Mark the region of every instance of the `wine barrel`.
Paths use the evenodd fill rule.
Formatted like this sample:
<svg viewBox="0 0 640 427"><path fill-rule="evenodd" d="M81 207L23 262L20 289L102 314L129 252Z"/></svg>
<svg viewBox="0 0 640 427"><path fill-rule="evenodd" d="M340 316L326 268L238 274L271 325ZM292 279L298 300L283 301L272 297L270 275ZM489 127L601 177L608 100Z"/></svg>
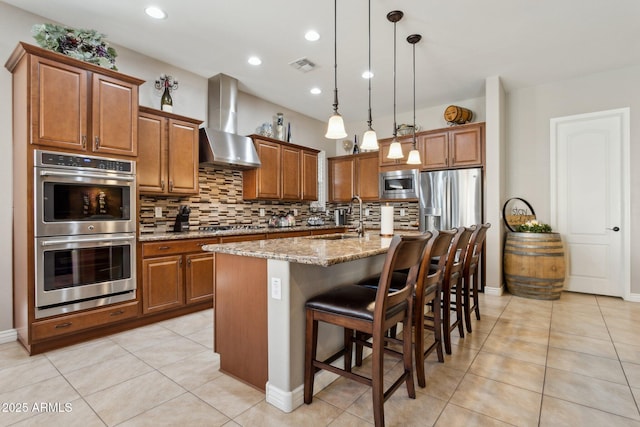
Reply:
<svg viewBox="0 0 640 427"><path fill-rule="evenodd" d="M472 120L473 115L472 111L466 108L452 105L449 105L446 109L444 113L444 117L447 123L454 124L463 124L468 122Z"/></svg>
<svg viewBox="0 0 640 427"><path fill-rule="evenodd" d="M511 232L507 235L504 251L504 276L509 292L514 295L533 299L550 300L559 299L562 291L565 279L565 256L563 244L559 233L541 233Z"/></svg>

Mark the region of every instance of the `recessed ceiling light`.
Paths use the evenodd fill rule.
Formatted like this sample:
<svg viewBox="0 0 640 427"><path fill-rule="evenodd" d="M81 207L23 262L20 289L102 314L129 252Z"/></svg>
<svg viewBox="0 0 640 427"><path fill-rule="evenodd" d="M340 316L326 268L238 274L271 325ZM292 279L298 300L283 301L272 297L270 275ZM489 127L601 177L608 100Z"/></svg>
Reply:
<svg viewBox="0 0 640 427"><path fill-rule="evenodd" d="M317 95L322 93L321 89L316 87L315 87L310 90L311 95L312 94Z"/></svg>
<svg viewBox="0 0 640 427"><path fill-rule="evenodd" d="M163 10L158 7L152 6L150 6L145 9L145 13L149 16L155 19L166 19L167 15Z"/></svg>
<svg viewBox="0 0 640 427"><path fill-rule="evenodd" d="M256 56L252 56L248 59L248 63L255 66L260 65L262 62L260 58Z"/></svg>
<svg viewBox="0 0 640 427"><path fill-rule="evenodd" d="M320 36L318 32L314 30L309 30L305 35L305 39L309 41L315 41L319 40Z"/></svg>
<svg viewBox="0 0 640 427"><path fill-rule="evenodd" d="M375 75L372 72L367 70L362 73L362 78L369 79L373 77Z"/></svg>

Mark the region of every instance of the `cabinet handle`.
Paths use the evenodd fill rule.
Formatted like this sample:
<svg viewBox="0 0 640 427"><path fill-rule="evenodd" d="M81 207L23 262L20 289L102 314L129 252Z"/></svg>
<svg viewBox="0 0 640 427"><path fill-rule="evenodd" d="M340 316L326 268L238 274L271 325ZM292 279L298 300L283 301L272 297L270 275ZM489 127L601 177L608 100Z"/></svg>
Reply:
<svg viewBox="0 0 640 427"><path fill-rule="evenodd" d="M161 246L157 248L160 250L165 250L170 249L170 246Z"/></svg>
<svg viewBox="0 0 640 427"><path fill-rule="evenodd" d="M173 182L171 179L169 182L169 191L173 191Z"/></svg>
<svg viewBox="0 0 640 427"><path fill-rule="evenodd" d="M86 145L87 139L86 135L82 135L81 142L83 151L85 148L86 150Z"/></svg>
<svg viewBox="0 0 640 427"><path fill-rule="evenodd" d="M95 149L98 150L100 146L100 138L97 136L95 136Z"/></svg>
<svg viewBox="0 0 640 427"><path fill-rule="evenodd" d="M182 267L183 263L182 257L179 261L179 266Z"/></svg>
<svg viewBox="0 0 640 427"><path fill-rule="evenodd" d="M161 189L164 190L165 186L165 181L163 180L161 180Z"/></svg>
<svg viewBox="0 0 640 427"><path fill-rule="evenodd" d="M191 260L190 258L187 262L187 264L190 268L191 264Z"/></svg>
<svg viewBox="0 0 640 427"><path fill-rule="evenodd" d="M70 322L66 322L64 323L58 324L53 328L57 329L60 329L69 327L73 324Z"/></svg>
<svg viewBox="0 0 640 427"><path fill-rule="evenodd" d="M123 314L124 314L124 310L120 310L122 309L115 311L110 313L110 316L117 316Z"/></svg>

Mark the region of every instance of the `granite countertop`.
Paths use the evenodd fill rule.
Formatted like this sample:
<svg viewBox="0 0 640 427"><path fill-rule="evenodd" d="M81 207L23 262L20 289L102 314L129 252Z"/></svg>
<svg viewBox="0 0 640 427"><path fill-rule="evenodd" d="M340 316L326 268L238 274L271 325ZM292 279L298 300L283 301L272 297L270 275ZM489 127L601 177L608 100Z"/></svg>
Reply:
<svg viewBox="0 0 640 427"><path fill-rule="evenodd" d="M323 266L327 266L369 257L386 253L392 237L381 237L378 233L371 232L360 238L355 234L350 233L321 235L254 241L206 245L202 247L204 251L270 259ZM415 234L419 232L406 230L397 233Z"/></svg>
<svg viewBox="0 0 640 427"><path fill-rule="evenodd" d="M337 226L333 224L327 224L319 226L306 226L279 227L273 228L267 227L245 228L241 228L225 230L211 231L197 231L199 230L180 232L169 232L165 231L161 232L145 233L141 233L138 240L141 242L147 242L163 240L173 240L192 239L214 237L237 235L281 233L312 230L326 230L338 228L342 228L345 226Z"/></svg>

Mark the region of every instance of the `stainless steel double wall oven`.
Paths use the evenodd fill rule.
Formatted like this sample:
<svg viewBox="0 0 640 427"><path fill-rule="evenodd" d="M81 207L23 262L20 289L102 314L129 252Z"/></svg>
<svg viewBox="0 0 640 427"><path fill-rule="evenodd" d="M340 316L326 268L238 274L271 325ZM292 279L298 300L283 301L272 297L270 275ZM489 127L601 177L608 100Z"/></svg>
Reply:
<svg viewBox="0 0 640 427"><path fill-rule="evenodd" d="M136 221L135 161L35 150L34 169L35 290L36 318L44 317L134 299L136 295L135 253Z"/></svg>

